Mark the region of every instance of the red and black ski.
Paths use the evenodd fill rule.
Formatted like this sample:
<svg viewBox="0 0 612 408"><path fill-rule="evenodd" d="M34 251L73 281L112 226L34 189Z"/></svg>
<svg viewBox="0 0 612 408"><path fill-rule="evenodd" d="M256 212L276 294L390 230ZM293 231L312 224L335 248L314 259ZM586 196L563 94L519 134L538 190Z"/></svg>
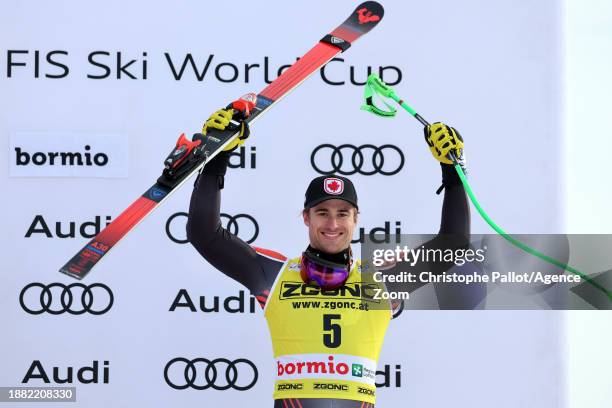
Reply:
<svg viewBox="0 0 612 408"><path fill-rule="evenodd" d="M101 259L131 230L167 198L192 175L204 167L207 161L212 159L237 137L239 132L235 127L221 131L211 129L204 139L189 141L182 134L176 147L166 161L166 169L157 182L127 208L110 224L97 235L63 266L59 271L79 279L84 278ZM257 119L260 115L296 87L308 77L326 64L338 54L348 49L353 42L376 26L383 16L384 12L383 7L375 1L368 1L359 5L347 20L329 34L325 36L308 52L257 95L249 94L238 101L249 105L252 109L245 121L250 123Z"/></svg>

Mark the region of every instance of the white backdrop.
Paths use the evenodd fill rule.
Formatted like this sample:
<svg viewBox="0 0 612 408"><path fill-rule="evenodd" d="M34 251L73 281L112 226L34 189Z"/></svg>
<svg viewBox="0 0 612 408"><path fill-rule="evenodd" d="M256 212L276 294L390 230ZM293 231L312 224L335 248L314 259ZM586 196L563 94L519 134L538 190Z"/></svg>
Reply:
<svg viewBox="0 0 612 408"><path fill-rule="evenodd" d="M56 222L65 235L71 226L116 215L156 180L164 160L181 132L194 133L210 113L245 93L265 87L263 68L253 68L246 83L244 64L264 64L266 56L272 71L295 60L346 17L357 2L235 2L230 8L213 2L106 2L103 6L74 1L44 3L7 1L0 8L0 135L3 141L1 187L11 193L4 201L2 252L5 260L0 288L1 323L8 334L1 337L2 366L0 386L45 385L41 380L20 383L33 361L39 359L48 372L109 361L109 384L74 384L78 390L78 406L197 406L221 403L234 407L245 401L270 407L273 377L272 353L262 313L168 311L180 289L187 289L192 299L235 296L241 287L212 269L190 246L173 243L164 232L168 217L188 209L190 182L116 247L84 283L106 283L115 295L112 310L102 315L30 315L19 306L19 292L29 283L73 282L56 271L87 241L77 231L74 238L57 238ZM426 149L419 123L401 112L396 120L383 120L360 111L362 87L351 84L351 67L358 82L366 79L368 67L396 67L403 75L396 91L430 121L442 120L458 128L465 138L471 182L479 198L498 223L512 233L546 233L562 231L561 161L542 159L560 156L561 120L561 9L558 1L437 1L422 2L384 1L386 14L381 24L328 67L328 77L346 84L332 87L316 74L254 125L246 156L255 148L256 163L228 171L222 207L227 214L249 213L261 228L255 244L293 256L306 245L307 234L299 218L304 189L316 173L309 162L312 150L320 144L392 144L402 148L407 162L396 176L353 176L360 195L361 226L367 230L389 223L405 233L431 233L438 229L442 197L433 195L440 182L439 168ZM400 365L401 382L379 390L378 406L519 406L556 407L564 406L560 316L554 312L410 312L392 322L378 367ZM260 378L250 391L174 390L163 379L164 364L176 357L247 358L257 365ZM49 152L48 139L57 140L56 151L73 152L104 152L112 160L126 150L128 158L112 176L95 177L85 172L57 178L50 167L47 176L15 177L16 145L25 134L40 140L41 152ZM201 68L211 58L210 70L201 82L187 68L181 80L174 79L165 54L178 62L189 52ZM227 84L214 77L214 69L223 62L239 66L239 78ZM102 51L93 60L111 67L108 79L87 78L106 71L88 61L89 54ZM26 236L35 219L43 218L53 237L37 232ZM116 59L119 52L132 75L117 79ZM488 232L488 228L474 213L473 232ZM179 216L170 230L179 237L185 219ZM46 78L66 72L45 59L49 58L68 67L65 78ZM227 79L231 72L226 65L218 72ZM112 146L96 142L112 135ZM26 66L12 65L9 78L9 58Z"/></svg>
<svg viewBox="0 0 612 408"><path fill-rule="evenodd" d="M604 159L594 158L593 153L601 150L592 147L607 145L610 135L608 131L600 132L598 122L609 115L608 97L612 91L612 82L609 73L612 68L612 55L600 51L612 48L612 4L605 0L590 0L586 1L564 0L565 58L564 81L566 85L564 117L565 139L565 192L566 212L565 222L568 233L608 234L612 229L612 219L608 210L612 195L610 189L601 187L609 184L609 162ZM612 365L612 354L608 349L608 344L612 343L612 314L607 313L571 311L566 313L566 325L565 348L567 355L566 383L573 385L568 388L568 406L607 406L612 398L606 367Z"/></svg>

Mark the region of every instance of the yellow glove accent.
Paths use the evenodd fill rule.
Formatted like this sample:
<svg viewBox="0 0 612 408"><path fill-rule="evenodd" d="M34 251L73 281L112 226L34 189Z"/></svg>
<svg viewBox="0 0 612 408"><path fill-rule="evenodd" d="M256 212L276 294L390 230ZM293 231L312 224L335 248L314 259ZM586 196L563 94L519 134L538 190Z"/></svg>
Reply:
<svg viewBox="0 0 612 408"><path fill-rule="evenodd" d="M235 149L244 144L245 139L240 139L240 137L236 137L236 138L222 150L227 151L231 151ZM241 129L241 133L242 135L242 131Z"/></svg>
<svg viewBox="0 0 612 408"><path fill-rule="evenodd" d="M212 114L203 126L202 133L206 135L208 129L212 128L220 130L225 130L229 124L234 114L234 110L230 108L231 109L221 109ZM248 137L250 132L247 123L243 121L241 124L240 132L238 136L224 148L224 151L231 151L244 144L245 141Z"/></svg>
<svg viewBox="0 0 612 408"><path fill-rule="evenodd" d="M231 151L244 144L245 140L249 137L250 133L250 131L247 123L243 121L242 120L239 135L223 150L226 151Z"/></svg>
<svg viewBox="0 0 612 408"><path fill-rule="evenodd" d="M455 129L439 122L436 122L425 128L425 138L435 159L442 163L449 164L454 164L448 157L450 151L454 152L457 157L461 157L463 152L464 145L463 140L458 131Z"/></svg>
<svg viewBox="0 0 612 408"><path fill-rule="evenodd" d="M228 125L234 114L233 109L221 109L213 113L205 123L202 130L202 134L206 135L208 128L214 128L220 130L224 130Z"/></svg>

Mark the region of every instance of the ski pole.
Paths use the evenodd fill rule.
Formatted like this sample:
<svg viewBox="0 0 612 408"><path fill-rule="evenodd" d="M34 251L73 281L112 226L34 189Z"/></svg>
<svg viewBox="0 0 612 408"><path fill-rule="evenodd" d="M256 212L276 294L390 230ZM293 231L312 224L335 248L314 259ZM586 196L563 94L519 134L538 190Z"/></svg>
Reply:
<svg viewBox="0 0 612 408"><path fill-rule="evenodd" d="M461 167L458 163L453 151L450 156L454 164L454 167L472 203L482 217L496 232L513 245L528 253L541 259L546 262L579 276L594 287L603 292L610 301L612 301L612 292L593 280L589 276L567 264L546 255L531 247L507 233L493 221L480 205L473 192ZM364 92L365 104L360 108L383 117L394 117L397 111L383 100L383 102L390 110L384 110L374 105L373 98L375 96L392 99L425 126L429 126L429 122L421 116L401 98L396 94L392 87L384 83L380 77L375 74L370 74L367 80Z"/></svg>

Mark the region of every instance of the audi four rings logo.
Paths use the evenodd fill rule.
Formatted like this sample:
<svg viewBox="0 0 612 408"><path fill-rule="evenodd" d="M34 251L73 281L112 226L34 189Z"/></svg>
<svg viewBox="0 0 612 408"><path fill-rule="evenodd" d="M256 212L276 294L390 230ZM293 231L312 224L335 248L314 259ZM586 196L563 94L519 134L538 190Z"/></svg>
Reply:
<svg viewBox="0 0 612 408"><path fill-rule="evenodd" d="M348 144L344 144L337 146L330 144L323 144L316 147L311 154L311 164L314 170L323 175L337 174L346 175L352 175L357 173L363 175L369 175L380 174L388 176L395 175L403 168L405 161L402 151L396 146L390 144L386 144L379 147L371 144L365 144L358 146Z"/></svg>
<svg viewBox="0 0 612 408"><path fill-rule="evenodd" d="M191 360L182 357L178 357L169 361L166 365L164 371L164 377L167 384L174 389L181 390L192 388L198 390L204 390L210 388L217 390L226 390L231 388L240 391L248 390L254 386L258 378L258 371L254 363L249 360L242 358L231 361L231 360L223 358L218 358L210 360L205 358L196 358Z"/></svg>
<svg viewBox="0 0 612 408"><path fill-rule="evenodd" d="M45 312L55 315L61 314L66 312L70 314L77 315L88 313L96 315L100 315L105 313L111 309L114 301L113 293L109 287L101 283L95 283L90 285L86 285L82 283L74 283L67 285L60 283L53 283L46 285L37 282L26 285L21 291L19 299L21 307L29 314L37 315ZM96 292L95 298L99 301L94 301L94 292ZM57 287L60 290L52 290Z"/></svg>
<svg viewBox="0 0 612 408"><path fill-rule="evenodd" d="M221 213L220 216L223 226L231 233L239 237L247 243L250 244L256 240L259 234L259 227L258 223L254 217L248 214L239 214L232 216L227 214ZM189 242L187 238L182 239L176 237L178 229L175 227L173 233L172 223L179 217L184 217L186 222L189 213L183 212L178 212L169 217L168 221L166 223L166 232L168 236L174 243L185 244ZM184 224L180 230L184 235L185 228Z"/></svg>

